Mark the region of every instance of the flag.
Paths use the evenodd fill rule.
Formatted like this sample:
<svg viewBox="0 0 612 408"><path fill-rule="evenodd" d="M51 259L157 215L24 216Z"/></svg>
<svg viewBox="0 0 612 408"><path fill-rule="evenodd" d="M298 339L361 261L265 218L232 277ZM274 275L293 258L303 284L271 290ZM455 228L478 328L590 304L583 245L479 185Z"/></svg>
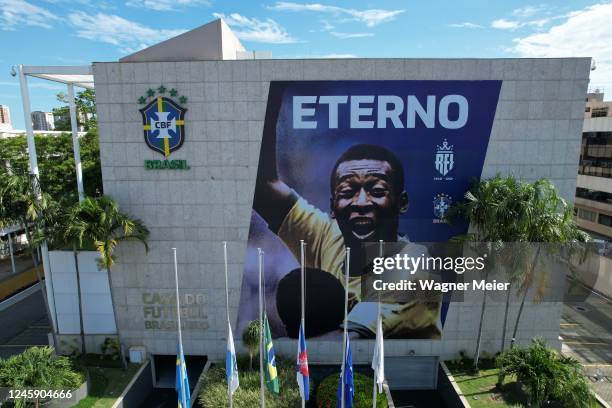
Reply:
<svg viewBox="0 0 612 408"><path fill-rule="evenodd" d="M299 338L298 344L297 363L296 369L297 375L297 380L299 388L300 395L304 401L309 401L309 373L307 351L306 343L304 335L303 327L304 326L300 325Z"/></svg>
<svg viewBox="0 0 612 408"><path fill-rule="evenodd" d="M348 334L346 336L346 353L344 367L344 378L342 378L342 373L339 375L341 376L337 392L337 408L341 407L342 395L342 388L344 385L344 402L345 400L344 408L352 408L353 404L354 389L353 374L352 359L352 355Z"/></svg>
<svg viewBox="0 0 612 408"><path fill-rule="evenodd" d="M228 386L228 393L231 397L236 390L239 386L238 370L233 338L231 327L228 323L228 338L226 354L226 379Z"/></svg>
<svg viewBox="0 0 612 408"><path fill-rule="evenodd" d="M374 371L374 380L378 387L378 393L383 393L383 384L385 380L384 371L384 352L383 337L382 320L381 316L377 319L376 340L372 363L371 367Z"/></svg>
<svg viewBox="0 0 612 408"><path fill-rule="evenodd" d="M264 313L264 338L265 352L264 356L265 364L265 378L267 386L271 393L279 394L279 380L277 374L276 360L273 346L272 337L267 317Z"/></svg>
<svg viewBox="0 0 612 408"><path fill-rule="evenodd" d="M183 352L182 347L179 342L177 346L176 373L176 382L175 386L178 396L178 408L190 408L190 392L189 383L187 375L186 365Z"/></svg>

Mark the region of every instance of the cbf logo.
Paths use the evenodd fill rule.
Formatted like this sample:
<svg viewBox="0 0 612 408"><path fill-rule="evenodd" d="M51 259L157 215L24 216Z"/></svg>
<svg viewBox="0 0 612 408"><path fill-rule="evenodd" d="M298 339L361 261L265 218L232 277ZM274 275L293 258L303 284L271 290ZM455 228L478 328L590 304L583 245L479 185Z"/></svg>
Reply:
<svg viewBox="0 0 612 408"><path fill-rule="evenodd" d="M435 166L437 170L442 176L446 176L454 167L454 159L453 146L448 144L447 140L445 139L442 144L437 146L437 150L435 158ZM446 178L446 180L450 180L453 178ZM437 180L442 179L440 178L436 178Z"/></svg>
<svg viewBox="0 0 612 408"><path fill-rule="evenodd" d="M452 199L449 195L442 193L435 195L433 202L434 215L436 218L432 221L435 223L446 223L445 217L452 203Z"/></svg>
<svg viewBox="0 0 612 408"><path fill-rule="evenodd" d="M150 148L161 153L166 158L174 151L180 148L184 141L185 135L184 117L187 110L179 105L171 99L166 97L158 96L153 100L140 111L142 116L143 122L144 137L147 144Z"/></svg>

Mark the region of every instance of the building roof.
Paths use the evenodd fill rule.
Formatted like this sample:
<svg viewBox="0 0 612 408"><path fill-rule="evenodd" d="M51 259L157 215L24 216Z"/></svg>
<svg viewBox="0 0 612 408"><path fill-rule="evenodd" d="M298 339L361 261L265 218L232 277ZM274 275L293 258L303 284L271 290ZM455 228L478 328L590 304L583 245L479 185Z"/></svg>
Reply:
<svg viewBox="0 0 612 408"><path fill-rule="evenodd" d="M237 54L246 51L236 36L222 19L218 19L211 22L167 40L121 58L119 62L139 62L217 60L230 60L237 59Z"/></svg>

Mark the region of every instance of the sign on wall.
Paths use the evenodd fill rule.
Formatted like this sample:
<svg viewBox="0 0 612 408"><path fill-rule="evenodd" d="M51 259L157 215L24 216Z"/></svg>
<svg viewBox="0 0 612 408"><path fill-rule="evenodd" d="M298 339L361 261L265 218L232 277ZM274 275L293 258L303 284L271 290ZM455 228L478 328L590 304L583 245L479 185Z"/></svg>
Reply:
<svg viewBox="0 0 612 408"><path fill-rule="evenodd" d="M358 265L363 244L370 242L440 242L467 232L467 223L446 223L445 216L452 203L461 200L471 181L480 178L502 81L300 81L296 82L272 82L270 86L244 271L239 314L238 333L258 315L258 272L257 247L265 251L265 306L274 337L296 337L300 316L299 279L300 240L305 240L307 336L321 338L341 336L343 323L345 247L351 247L351 265ZM384 304L382 313L385 338L440 339L447 306L440 302ZM357 337L374 338L376 307L361 300L359 267L353 267L349 284L349 328Z"/></svg>
<svg viewBox="0 0 612 408"><path fill-rule="evenodd" d="M183 96L178 96L178 91L174 88L167 90L162 84L157 90L149 89L146 95L139 98L139 103L147 105L139 110L141 114L145 141L148 147L164 156L164 160L145 160L145 168L150 170L159 169L170 169L185 170L189 168L185 160L168 160L169 155L181 147L185 139L185 114L188 110L181 105L187 103L187 98ZM178 101L172 98L178 97Z"/></svg>

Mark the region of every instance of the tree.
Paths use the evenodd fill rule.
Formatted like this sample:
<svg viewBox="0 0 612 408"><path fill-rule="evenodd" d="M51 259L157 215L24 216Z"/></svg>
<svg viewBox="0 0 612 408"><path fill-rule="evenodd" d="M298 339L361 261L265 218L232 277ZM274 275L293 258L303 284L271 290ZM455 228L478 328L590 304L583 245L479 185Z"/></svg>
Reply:
<svg viewBox="0 0 612 408"><path fill-rule="evenodd" d="M54 355L54 350L50 347L31 347L22 353L4 360L0 359L0 386L15 389L31 388L49 390L72 390L82 385L83 377L73 367L71 361L66 357ZM15 407L25 407L25 400L16 400ZM39 408L42 398L35 399L35 406Z"/></svg>
<svg viewBox="0 0 612 408"><path fill-rule="evenodd" d="M242 336L242 340L244 345L248 350L249 356L249 369L253 370L253 357L257 355L259 350L260 332L260 324L259 320L252 320L247 326L243 332Z"/></svg>
<svg viewBox="0 0 612 408"><path fill-rule="evenodd" d="M92 89L85 89L85 90L77 93L75 99L75 103L77 114L77 121L79 126L83 126L84 131L88 131L97 127L95 96L95 91ZM59 124L57 118L55 122L55 130L67 131L71 131L69 108L69 106L62 106L62 107L52 109L54 116L60 117ZM68 95L62 92L61 92L56 95L58 101L69 105Z"/></svg>
<svg viewBox="0 0 612 408"><path fill-rule="evenodd" d="M42 190L54 200L65 206L70 206L78 201L72 139L69 133L58 135L36 135L35 139L40 175L40 185ZM81 161L85 194L91 196L98 196L103 194L98 136L97 129L93 128L80 138ZM29 159L27 149L27 141L25 135L11 138L0 139L0 177L9 172L26 174L28 170Z"/></svg>
<svg viewBox="0 0 612 408"><path fill-rule="evenodd" d="M142 243L148 253L148 240L149 232L145 225L138 219L133 219L119 210L118 203L109 196L102 196L97 198L87 197L81 202L75 205L70 214L66 236L76 237L81 248L85 242L92 242L100 256L100 264L107 272L117 334L119 339L122 362L125 369L127 365L121 339L120 329L117 318L117 306L112 281L111 269L116 259L114 252L118 244L123 241L137 241Z"/></svg>
<svg viewBox="0 0 612 408"><path fill-rule="evenodd" d="M498 385L503 384L504 378L509 375L515 375L519 383L525 386L529 398L530 406L541 407L551 399L556 400L563 408L590 408L594 402L594 397L590 389L588 382L581 370L580 363L575 359L558 355L555 350L548 348L542 339L534 339L529 347L516 347L504 352L497 357L496 364L500 368L498 381Z"/></svg>
<svg viewBox="0 0 612 408"><path fill-rule="evenodd" d="M30 228L33 227L35 231L41 228L43 220L42 216L45 212L50 198L43 193L39 198L36 191L39 191L38 183L38 179L31 175L12 171L4 174L0 179L0 226L6 226L16 224L23 226L28 242L33 264L42 293L48 320L52 325L53 319L49 307L46 287L43 282L43 278L38 266L39 264L34 250L38 246L33 237ZM52 333L54 344L57 345L57 340L55 330L52 326Z"/></svg>
<svg viewBox="0 0 612 408"><path fill-rule="evenodd" d="M465 194L465 201L454 205L449 212L449 219L463 218L469 221L475 231L461 238L468 241L490 243L489 249L494 255L493 259L497 259L503 263L508 275L508 280L511 285L519 284L519 294L523 296L513 335L514 340L528 290L533 281L535 266L542 246L538 245L533 256L530 251L535 247L529 243L553 242L558 243L574 240L587 240L587 236L579 231L573 222L570 208L558 194L549 180L542 179L532 183L518 181L512 176L504 177L497 175L490 179L476 181ZM474 362L474 366L477 370L482 334L484 313L486 306L487 292L483 296ZM506 302L502 334L502 352L505 346L508 312L511 289L506 292ZM519 252L518 245L523 249Z"/></svg>

